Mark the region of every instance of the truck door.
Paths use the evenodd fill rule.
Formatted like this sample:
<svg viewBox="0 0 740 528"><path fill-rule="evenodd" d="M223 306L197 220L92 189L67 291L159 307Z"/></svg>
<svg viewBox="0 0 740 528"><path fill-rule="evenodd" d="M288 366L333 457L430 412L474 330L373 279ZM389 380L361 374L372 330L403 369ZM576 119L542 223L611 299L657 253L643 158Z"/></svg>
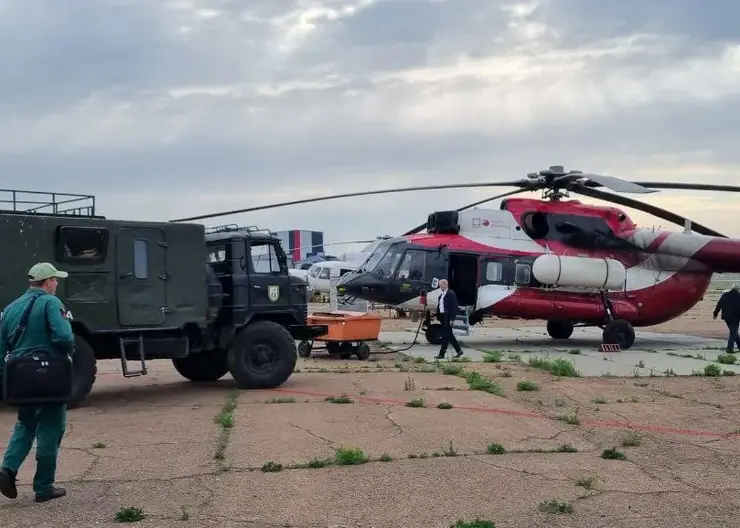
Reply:
<svg viewBox="0 0 740 528"><path fill-rule="evenodd" d="M167 307L166 258L166 242L164 233L160 228L121 228L118 233L116 246L117 272L117 299L119 324L127 326L153 326L165 324Z"/></svg>
<svg viewBox="0 0 740 528"><path fill-rule="evenodd" d="M274 240L267 240L251 239L247 241L248 246L247 261L250 285L249 294L249 302L251 310L260 312L283 311L290 307L290 291L289 276L286 269L281 268Z"/></svg>

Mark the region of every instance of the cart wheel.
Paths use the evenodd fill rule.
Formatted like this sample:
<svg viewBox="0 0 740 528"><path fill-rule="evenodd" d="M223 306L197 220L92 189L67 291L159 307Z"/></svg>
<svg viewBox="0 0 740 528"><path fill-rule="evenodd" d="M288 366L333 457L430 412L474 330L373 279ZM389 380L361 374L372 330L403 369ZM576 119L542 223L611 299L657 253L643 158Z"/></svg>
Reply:
<svg viewBox="0 0 740 528"><path fill-rule="evenodd" d="M340 344L336 342L327 342L326 345L326 349L328 354L333 355L339 353L341 349Z"/></svg>
<svg viewBox="0 0 740 528"><path fill-rule="evenodd" d="M371 351L369 346L366 342L361 342L357 347L356 352L358 360L365 360L369 359Z"/></svg>
<svg viewBox="0 0 740 528"><path fill-rule="evenodd" d="M312 348L311 344L307 341L301 341L299 344L298 349L298 353L300 357L306 358L310 357L312 349Z"/></svg>
<svg viewBox="0 0 740 528"><path fill-rule="evenodd" d="M353 352L353 348L352 344L347 342L343 342L340 346L339 351L340 358L345 359L350 359Z"/></svg>

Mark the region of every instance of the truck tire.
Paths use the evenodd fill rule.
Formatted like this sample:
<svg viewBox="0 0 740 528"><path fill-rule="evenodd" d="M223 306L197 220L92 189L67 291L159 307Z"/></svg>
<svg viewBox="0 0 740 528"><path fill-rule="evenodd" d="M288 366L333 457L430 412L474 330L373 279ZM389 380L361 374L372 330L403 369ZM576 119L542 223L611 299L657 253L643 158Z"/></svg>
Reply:
<svg viewBox="0 0 740 528"><path fill-rule="evenodd" d="M257 321L248 325L239 332L229 350L228 357L229 371L241 389L266 389L278 387L284 383L293 372L297 361L297 352L294 338L286 328L274 321Z"/></svg>
<svg viewBox="0 0 740 528"><path fill-rule="evenodd" d="M219 349L209 351L204 351L197 353L191 354L185 357L172 359L173 366L180 375L192 382L214 382L220 379L229 371L228 360L226 351Z"/></svg>
<svg viewBox="0 0 740 528"><path fill-rule="evenodd" d="M91 391L96 380L97 370L97 363L93 349L86 339L79 334L75 334L75 350L73 356L74 377L73 382L72 397L67 406L69 410L81 407L84 401Z"/></svg>

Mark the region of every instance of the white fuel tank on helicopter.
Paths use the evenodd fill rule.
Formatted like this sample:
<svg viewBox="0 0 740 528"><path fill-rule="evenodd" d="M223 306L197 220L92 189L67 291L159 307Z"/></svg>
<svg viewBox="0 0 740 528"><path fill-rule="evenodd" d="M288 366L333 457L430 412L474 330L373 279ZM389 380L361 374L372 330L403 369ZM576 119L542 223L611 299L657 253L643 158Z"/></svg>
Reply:
<svg viewBox="0 0 740 528"><path fill-rule="evenodd" d="M622 289L626 279L626 269L619 261L607 258L593 258L570 256L562 256L554 254L547 254L537 257L532 266L532 272L537 281L543 284L553 286L575 287L594 288L612 290Z"/></svg>

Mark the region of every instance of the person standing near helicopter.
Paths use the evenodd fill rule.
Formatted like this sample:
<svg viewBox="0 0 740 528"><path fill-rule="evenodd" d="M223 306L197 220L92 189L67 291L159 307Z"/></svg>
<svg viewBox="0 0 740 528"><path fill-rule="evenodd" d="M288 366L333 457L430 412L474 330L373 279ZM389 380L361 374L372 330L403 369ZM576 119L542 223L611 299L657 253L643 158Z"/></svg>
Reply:
<svg viewBox="0 0 740 528"><path fill-rule="evenodd" d="M437 317L442 324L441 348L435 359L444 359L448 347L451 343L456 352L456 359L463 355L463 351L454 334L452 326L458 313L459 305L455 292L448 287L448 282L445 278L439 281L439 287L442 292L438 300Z"/></svg>
<svg viewBox="0 0 740 528"><path fill-rule="evenodd" d="M722 312L722 318L727 326L729 331L727 347L726 353L733 354L735 345L740 349L740 338L739 334L740 326L740 284L735 284L730 290L722 294L714 310L713 317L715 320L718 316L720 311Z"/></svg>

